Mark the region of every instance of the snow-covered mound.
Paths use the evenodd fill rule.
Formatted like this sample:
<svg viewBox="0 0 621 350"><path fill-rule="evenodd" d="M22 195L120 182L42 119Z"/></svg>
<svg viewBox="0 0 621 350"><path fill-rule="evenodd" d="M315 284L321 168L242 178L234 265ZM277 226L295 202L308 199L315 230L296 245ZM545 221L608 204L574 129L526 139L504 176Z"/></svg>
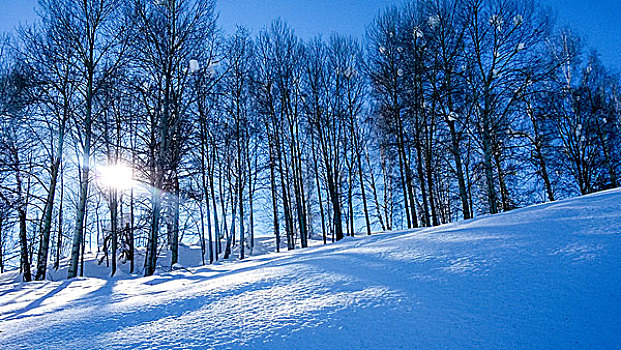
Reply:
<svg viewBox="0 0 621 350"><path fill-rule="evenodd" d="M84 278L57 282L5 283L0 286L0 349L196 349L223 348L281 349L455 349L469 348L502 349L615 349L621 345L621 191L617 189L579 198L526 208L507 213L433 228L356 237L323 247L253 257L243 262L226 262L211 266L183 269L146 278L124 279Z"/></svg>

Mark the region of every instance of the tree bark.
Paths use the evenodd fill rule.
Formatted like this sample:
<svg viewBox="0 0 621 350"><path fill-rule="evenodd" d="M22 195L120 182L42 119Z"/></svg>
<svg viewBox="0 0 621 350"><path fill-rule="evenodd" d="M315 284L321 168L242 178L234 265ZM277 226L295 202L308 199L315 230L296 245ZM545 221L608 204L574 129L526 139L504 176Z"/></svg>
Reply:
<svg viewBox="0 0 621 350"><path fill-rule="evenodd" d="M449 119L448 123L451 140L451 148L452 152L455 162L456 173L458 181L459 194L462 206L462 213L465 220L472 218L469 206L464 174L463 171L460 146L455 126L455 121Z"/></svg>

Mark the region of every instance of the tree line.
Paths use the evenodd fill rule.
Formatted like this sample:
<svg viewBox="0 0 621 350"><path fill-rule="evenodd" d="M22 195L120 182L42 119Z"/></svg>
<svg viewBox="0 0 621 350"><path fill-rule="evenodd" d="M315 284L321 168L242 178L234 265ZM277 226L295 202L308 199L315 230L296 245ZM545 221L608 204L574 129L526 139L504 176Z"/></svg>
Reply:
<svg viewBox="0 0 621 350"><path fill-rule="evenodd" d="M302 41L283 20L276 20L254 35L240 26L232 35L219 29L213 0L39 0L38 21L3 38L0 47L0 271L18 266L25 281L45 279L48 268L58 269L62 258L69 257L68 279L83 274L85 251L96 249L101 264L105 260L114 276L119 261L130 263L129 271L153 275L163 250L170 250L169 267L179 262L179 242L199 242L204 264L238 255L241 260L254 250L255 234L274 234L275 250L305 248L314 237L326 243L359 234L437 225L618 186L621 154L619 80L569 28L557 28L548 11L533 1L501 0L416 0L382 10L368 27L363 40L337 34ZM132 184L105 184L105 176L118 176L129 170Z"/></svg>

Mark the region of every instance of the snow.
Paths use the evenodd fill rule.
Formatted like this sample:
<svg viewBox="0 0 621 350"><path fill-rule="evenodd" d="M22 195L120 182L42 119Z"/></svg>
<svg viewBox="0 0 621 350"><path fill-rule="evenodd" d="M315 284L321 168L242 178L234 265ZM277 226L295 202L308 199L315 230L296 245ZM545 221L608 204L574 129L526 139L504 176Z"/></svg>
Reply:
<svg viewBox="0 0 621 350"><path fill-rule="evenodd" d="M501 16L499 15L492 15L490 18L489 23L496 28L496 30L500 31L504 22Z"/></svg>
<svg viewBox="0 0 621 350"><path fill-rule="evenodd" d="M513 20L513 24L517 27L522 25L524 20L522 15L518 14L514 16Z"/></svg>
<svg viewBox="0 0 621 350"><path fill-rule="evenodd" d="M212 348L295 349L445 349L468 348L493 349L614 349L621 343L621 189L616 189L574 199L539 205L510 212L432 228L350 237L338 243L289 252L258 255L245 260L195 267L182 260L180 264L186 268L149 277L105 278L79 278L68 281L21 283L14 282L14 274L0 275L0 349L207 349Z"/></svg>
<svg viewBox="0 0 621 350"><path fill-rule="evenodd" d="M521 43L521 42L516 45L516 52L520 52L524 50L526 46L525 43Z"/></svg>
<svg viewBox="0 0 621 350"><path fill-rule="evenodd" d="M428 24L431 28L435 28L440 22L440 18L439 15L433 15L428 18Z"/></svg>
<svg viewBox="0 0 621 350"><path fill-rule="evenodd" d="M199 71L200 67L198 60L194 59L191 59L189 62L189 68L191 73L195 73Z"/></svg>
<svg viewBox="0 0 621 350"><path fill-rule="evenodd" d="M413 37L416 39L423 37L423 33L421 29L417 26L414 26L413 33Z"/></svg>

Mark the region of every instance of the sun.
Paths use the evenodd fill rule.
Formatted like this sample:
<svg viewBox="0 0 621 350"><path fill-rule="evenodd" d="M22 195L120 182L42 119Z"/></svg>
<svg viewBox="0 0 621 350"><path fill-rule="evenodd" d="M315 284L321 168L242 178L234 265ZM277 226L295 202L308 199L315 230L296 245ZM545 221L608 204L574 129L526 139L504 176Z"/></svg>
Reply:
<svg viewBox="0 0 621 350"><path fill-rule="evenodd" d="M133 173L131 168L126 165L122 163L116 163L118 164L104 165L97 167L97 177L98 181L102 186L114 189L122 190L131 188L134 184Z"/></svg>

